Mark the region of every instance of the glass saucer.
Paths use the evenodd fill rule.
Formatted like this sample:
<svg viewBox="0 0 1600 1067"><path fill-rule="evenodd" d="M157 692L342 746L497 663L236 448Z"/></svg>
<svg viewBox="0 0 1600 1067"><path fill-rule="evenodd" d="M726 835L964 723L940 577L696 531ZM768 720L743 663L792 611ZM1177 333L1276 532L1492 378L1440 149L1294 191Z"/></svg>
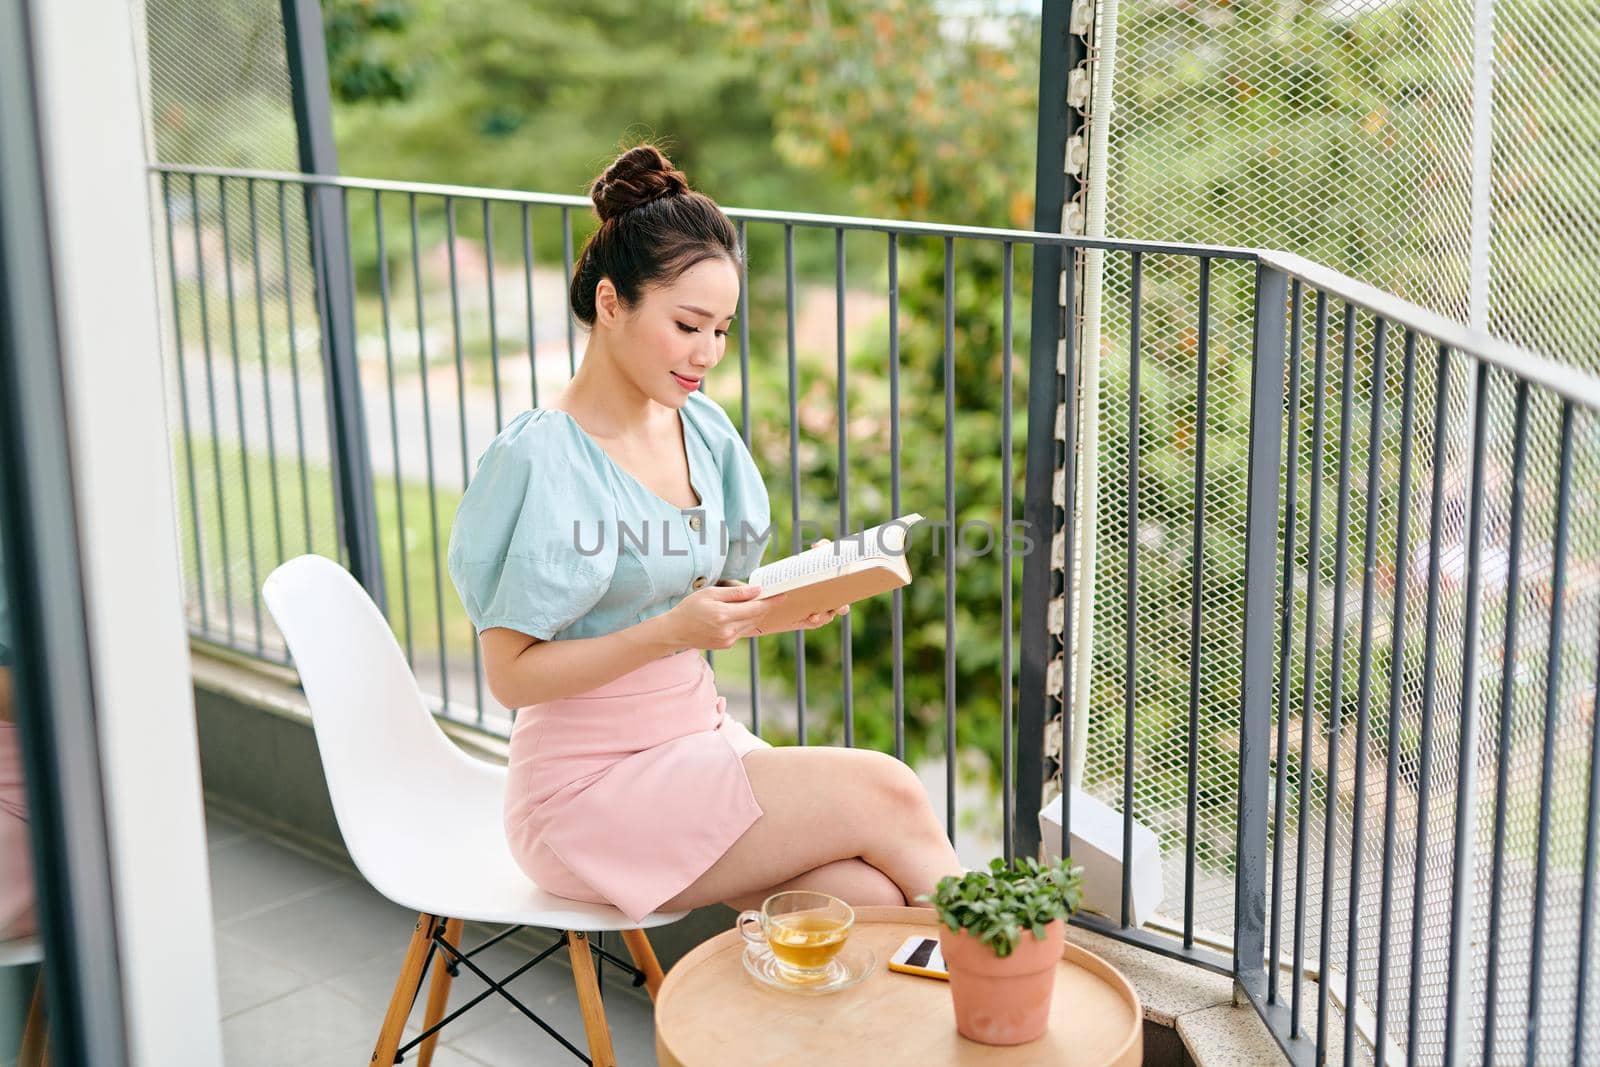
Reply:
<svg viewBox="0 0 1600 1067"><path fill-rule="evenodd" d="M747 944L743 953L744 968L761 983L786 992L810 995L832 993L857 984L873 972L877 962L875 954L867 945L854 941L847 941L844 947L822 972L818 979L807 982L796 982L784 976L769 948Z"/></svg>

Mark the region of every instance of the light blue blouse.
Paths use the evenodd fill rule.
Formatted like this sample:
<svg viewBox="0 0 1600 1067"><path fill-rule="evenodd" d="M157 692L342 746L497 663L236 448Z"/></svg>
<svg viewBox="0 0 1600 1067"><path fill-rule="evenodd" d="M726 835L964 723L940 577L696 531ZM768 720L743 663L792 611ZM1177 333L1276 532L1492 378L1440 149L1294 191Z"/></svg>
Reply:
<svg viewBox="0 0 1600 1067"><path fill-rule="evenodd" d="M543 640L595 637L623 629L668 610L696 589L724 578L746 580L771 540L769 496L748 449L722 408L700 390L689 394L680 414L691 483L701 505L685 509L668 502L624 470L563 410L534 408L516 417L491 443L482 456L454 519L447 566L467 613L477 630L503 626Z"/></svg>

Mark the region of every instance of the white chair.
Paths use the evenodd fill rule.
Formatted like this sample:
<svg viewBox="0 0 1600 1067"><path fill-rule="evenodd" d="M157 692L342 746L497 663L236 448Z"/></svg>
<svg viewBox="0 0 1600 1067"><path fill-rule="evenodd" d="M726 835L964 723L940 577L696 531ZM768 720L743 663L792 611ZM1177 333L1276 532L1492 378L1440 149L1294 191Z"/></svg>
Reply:
<svg viewBox="0 0 1600 1067"><path fill-rule="evenodd" d="M420 1067L428 1066L438 1031L466 1008L441 1021L453 971L464 965L577 1056L581 1052L503 988L520 970L498 982L484 973L460 946L463 921L542 927L562 931L569 953L592 1060L597 1067L616 1063L590 951L622 969L655 998L663 976L643 929L674 922L686 913L656 913L635 924L614 908L563 898L539 889L514 862L504 837L501 811L506 769L471 756L452 743L428 712L414 677L384 617L359 584L333 560L307 554L282 564L265 581L262 594L290 650L311 709L316 738L338 825L359 872L381 895L419 914L370 1063L385 1066L418 1045ZM399 1040L430 963L439 951L448 958L434 973L421 1034L401 1050ZM634 967L591 943L586 932L622 930Z"/></svg>

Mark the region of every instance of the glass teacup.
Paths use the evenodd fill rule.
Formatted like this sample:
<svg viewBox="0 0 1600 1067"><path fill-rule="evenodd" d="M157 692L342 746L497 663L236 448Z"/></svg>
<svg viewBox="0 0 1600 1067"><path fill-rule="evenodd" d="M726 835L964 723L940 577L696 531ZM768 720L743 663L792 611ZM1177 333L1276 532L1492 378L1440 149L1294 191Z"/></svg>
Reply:
<svg viewBox="0 0 1600 1067"><path fill-rule="evenodd" d="M829 965L843 948L854 922L854 911L846 902L827 894L810 891L786 891L766 898L760 910L742 911L735 926L752 945L765 945L770 949L780 974L788 980L799 983L816 982L827 978ZM751 923L759 924L759 933L752 927Z"/></svg>

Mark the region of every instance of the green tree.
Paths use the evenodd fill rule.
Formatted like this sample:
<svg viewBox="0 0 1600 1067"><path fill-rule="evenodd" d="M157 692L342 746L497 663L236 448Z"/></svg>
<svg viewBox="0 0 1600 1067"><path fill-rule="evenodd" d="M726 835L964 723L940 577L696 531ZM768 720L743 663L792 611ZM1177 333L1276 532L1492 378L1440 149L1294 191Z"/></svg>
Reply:
<svg viewBox="0 0 1600 1067"><path fill-rule="evenodd" d="M1037 24L1032 17L961 22L931 6L899 1L774 6L749 0L710 5L707 18L731 29L734 47L758 55L762 96L774 112L775 147L793 166L843 179L853 191L854 210L870 215L1024 227L1031 223ZM1002 247L992 242L958 242L954 302L955 513L944 515L944 251L939 240L904 239L899 259L902 505L936 522L980 522L1002 530ZM944 749L945 657L954 658L958 738L999 763L1001 747L1001 563L998 543L985 555L981 537L956 556L955 648L945 649L944 553L927 530L915 534L908 559L917 578L905 592L904 670L907 754L912 759ZM848 473L855 526L889 519L890 444L887 420L888 322L881 320L857 331L848 347L851 424ZM893 741L890 597L879 597L852 608L856 742L887 750ZM803 517L836 515L841 478L836 448L835 375L829 359L814 359L800 368ZM812 737L842 738L842 627L833 626L806 636L808 707ZM1025 468L1029 251L1016 252L1012 463L1015 518L1020 520ZM762 384L753 446L764 470L789 468L787 387L775 365ZM794 677L793 642L782 640L762 643L766 676ZM789 511L788 485L773 485L774 517L782 528ZM1048 551L1048 542L1034 533L1034 551ZM858 410L873 412L868 424L856 424ZM1021 553L1013 561L1013 579L1021 579ZM871 261L882 285L881 251Z"/></svg>

